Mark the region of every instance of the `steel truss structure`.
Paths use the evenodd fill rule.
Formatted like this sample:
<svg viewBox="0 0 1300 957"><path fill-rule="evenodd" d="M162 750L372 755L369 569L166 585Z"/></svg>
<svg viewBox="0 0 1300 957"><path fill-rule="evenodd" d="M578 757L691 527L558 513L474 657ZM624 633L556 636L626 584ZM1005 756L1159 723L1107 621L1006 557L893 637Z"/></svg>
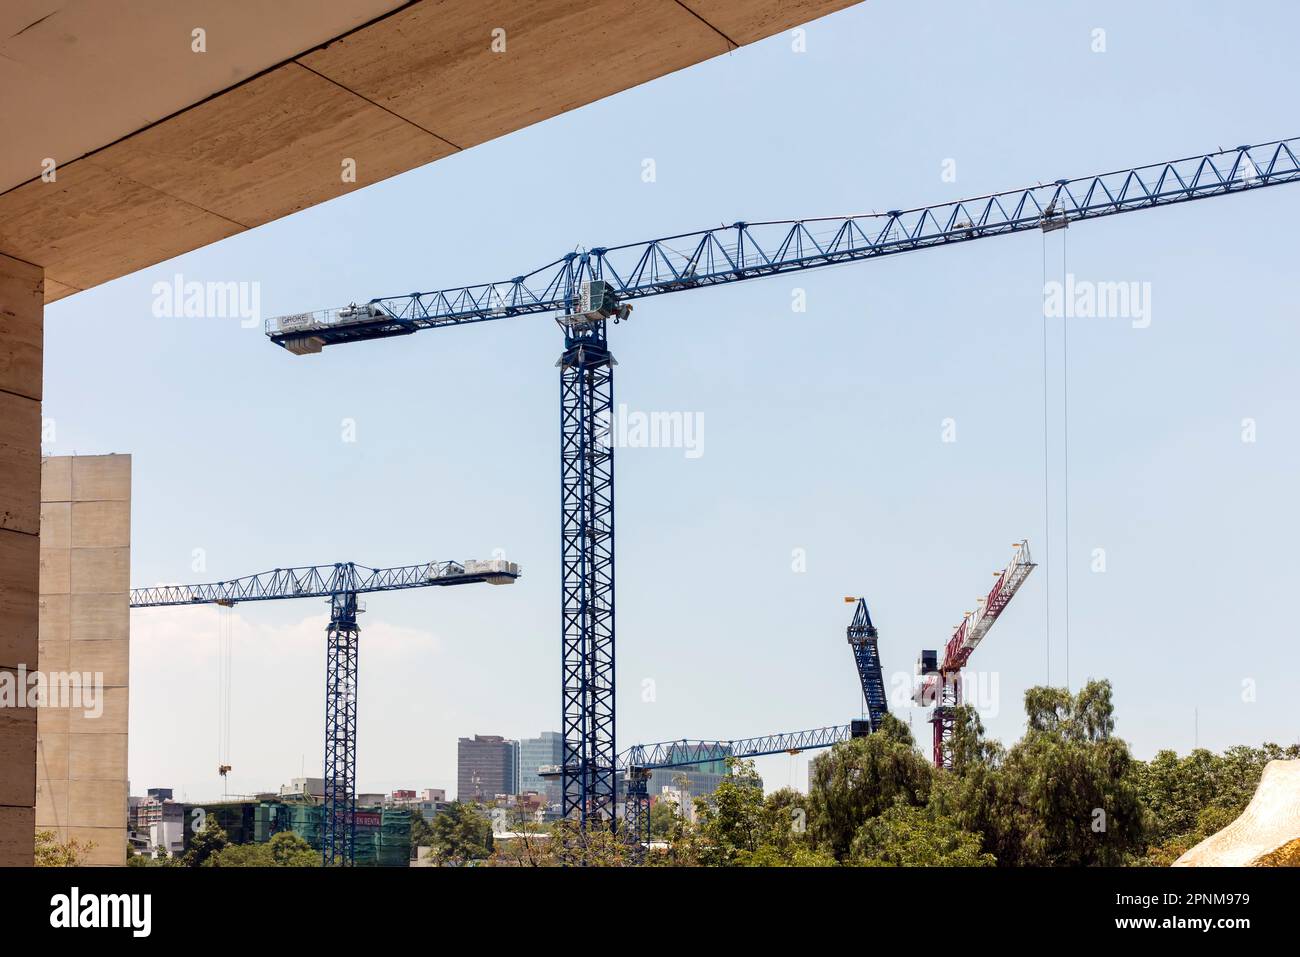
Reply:
<svg viewBox="0 0 1300 957"><path fill-rule="evenodd" d="M734 224L613 247L598 246L568 253L531 272L505 280L371 299L363 305L267 319L264 330L271 341L298 355L319 352L324 346L406 335L422 330L540 314L572 317L585 288L604 282L605 308L633 300L1036 230L1050 231L1090 219L1245 192L1300 180L1300 139L1291 138L967 199L885 213ZM562 719L565 736L578 734L564 761L564 808L585 820L610 815L613 805L613 571L612 454L597 458L592 441L594 414L611 407L608 351L603 320L587 327L568 326L561 364L562 554Z"/></svg>
<svg viewBox="0 0 1300 957"><path fill-rule="evenodd" d="M614 360L607 347L605 320L568 325L563 353L557 363L560 368L562 583L562 731L565 755L561 770L563 816L576 818L585 826L592 820L614 823L617 790L614 697L615 681L614 506L612 421Z"/></svg>
<svg viewBox="0 0 1300 957"><path fill-rule="evenodd" d="M358 666L360 594L438 586L512 581L520 575L516 565L499 561L481 563L436 562L386 568L372 568L351 563L280 569L226 581L192 585L166 585L131 589L129 607L138 608L204 604L214 604L229 607L240 602L308 598L327 598L332 609L326 632L327 648L325 710L323 864L349 866L354 863L355 833L357 681Z"/></svg>
<svg viewBox="0 0 1300 957"><path fill-rule="evenodd" d="M322 843L322 858L324 866L353 864L355 847L357 685L359 638L357 589L346 587L330 596L331 614L327 630L327 652L325 710L324 811Z"/></svg>
<svg viewBox="0 0 1300 957"><path fill-rule="evenodd" d="M966 615L945 646L943 659L935 672L922 676L913 696L918 703L934 703L934 708L930 720L933 730L932 758L936 767L952 767L952 739L955 728L955 711L962 703L962 672L973 653L1036 565L1031 556L1027 540L1015 544L1011 561L998 575L992 589L978 601L977 610Z"/></svg>
<svg viewBox="0 0 1300 957"><path fill-rule="evenodd" d="M627 777L624 815L629 839L644 845L648 840L649 816L649 798L647 783L653 770L698 765L733 758L741 759L785 753L796 754L803 751L830 747L855 736L852 725L838 725L800 731L784 732L743 739L709 741L684 739L659 743L634 745L619 757L619 768Z"/></svg>
<svg viewBox="0 0 1300 957"><path fill-rule="evenodd" d="M1292 138L1116 171L912 209L860 215L749 223L745 222L623 245L571 252L531 272L506 280L368 300L378 313L357 321L342 321L340 309L266 320L265 333L279 345L310 334L326 345L406 334L425 329L568 310L581 284L595 279L609 283L618 300L624 301L1033 230L1054 228L1090 219L1260 189L1300 180L1300 138ZM285 320L309 317L318 320L308 333Z"/></svg>
<svg viewBox="0 0 1300 957"><path fill-rule="evenodd" d="M871 620L869 611L864 598L857 598L853 620L847 628L847 640L852 649L867 709L871 731L878 731L884 716L888 713L888 704L884 683L878 644L878 632Z"/></svg>

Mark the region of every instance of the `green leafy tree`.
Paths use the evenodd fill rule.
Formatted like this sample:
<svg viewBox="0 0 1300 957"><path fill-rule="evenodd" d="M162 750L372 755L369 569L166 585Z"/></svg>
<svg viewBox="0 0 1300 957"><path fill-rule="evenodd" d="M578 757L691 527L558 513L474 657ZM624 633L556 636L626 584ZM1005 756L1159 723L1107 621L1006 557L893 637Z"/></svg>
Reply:
<svg viewBox="0 0 1300 957"><path fill-rule="evenodd" d="M915 806L927 804L934 769L915 748L908 726L888 714L878 731L866 737L840 743L813 761L811 787L808 799L808 829L811 846L826 851L841 863L849 856L853 841L863 824L899 802Z"/></svg>
<svg viewBox="0 0 1300 957"><path fill-rule="evenodd" d="M268 842L227 846L211 854L202 866L209 867L317 867L321 865L321 855L297 834L287 831L273 835Z"/></svg>
<svg viewBox="0 0 1300 957"><path fill-rule="evenodd" d="M430 825L434 858L441 865L461 866L473 861L486 860L493 852L492 826L488 818L477 806L462 802L453 802L443 811L435 816Z"/></svg>
<svg viewBox="0 0 1300 957"><path fill-rule="evenodd" d="M561 820L552 825L548 847L550 857L548 862L568 866L599 867L620 867L632 863L632 849L625 835L617 833L606 824L598 821L591 822L584 828L579 821Z"/></svg>
<svg viewBox="0 0 1300 957"><path fill-rule="evenodd" d="M933 809L916 807L905 803L900 803L864 823L853 840L849 863L866 866L981 867L996 864L993 856L981 850L982 836L960 829L952 818L935 813Z"/></svg>
<svg viewBox="0 0 1300 957"><path fill-rule="evenodd" d="M1259 747L1233 746L1219 756L1205 749L1198 749L1181 758L1173 751L1161 750L1149 762L1137 762L1136 777L1140 800L1150 814L1150 847L1143 864L1167 866L1197 843L1220 830L1240 815L1251 799L1269 760L1300 758L1300 746L1282 747L1271 742Z"/></svg>
<svg viewBox="0 0 1300 957"><path fill-rule="evenodd" d="M708 866L734 866L745 863L746 856L756 852L763 838L766 820L762 787L752 760L740 760L728 757L725 761L727 773L711 796L696 798L695 805L700 844L699 851L701 864Z"/></svg>
<svg viewBox="0 0 1300 957"><path fill-rule="evenodd" d="M66 841L59 841L56 831L43 830L36 832L34 847L34 865L42 867L72 867L84 864L90 852L95 846L94 842L83 842L75 838L70 838Z"/></svg>
<svg viewBox="0 0 1300 957"><path fill-rule="evenodd" d="M433 831L429 823L425 819L422 812L418 809L413 809L411 813L411 847L433 846Z"/></svg>
<svg viewBox="0 0 1300 957"><path fill-rule="evenodd" d="M1123 741L1113 737L1114 717L1109 681L1090 681L1074 696L1065 689L1031 688L1025 695L1027 732L1008 752L995 773L986 777L981 809L987 813L984 828L985 848L1003 865L1054 866L1112 866L1123 864L1145 847L1147 821L1138 790L1136 764ZM959 825L967 822L958 814Z"/></svg>
<svg viewBox="0 0 1300 957"><path fill-rule="evenodd" d="M202 867L211 856L225 849L229 844L228 836L212 815L205 818L204 828L192 836L189 847L180 858L181 865L187 867Z"/></svg>
<svg viewBox="0 0 1300 957"><path fill-rule="evenodd" d="M651 807L649 818L649 832L651 840L664 840L671 834L680 815L676 806L673 802L661 799L654 802Z"/></svg>

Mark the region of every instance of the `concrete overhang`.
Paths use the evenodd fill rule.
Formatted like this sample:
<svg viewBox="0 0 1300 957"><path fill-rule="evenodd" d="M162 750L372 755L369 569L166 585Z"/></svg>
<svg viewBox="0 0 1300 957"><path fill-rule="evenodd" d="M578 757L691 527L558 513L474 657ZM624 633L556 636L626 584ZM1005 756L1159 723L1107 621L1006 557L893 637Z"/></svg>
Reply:
<svg viewBox="0 0 1300 957"><path fill-rule="evenodd" d="M330 0L10 0L0 12L0 123L7 143L0 155L0 252L44 268L47 303L457 152L851 5L853 0ZM355 160L355 183L342 177L343 160ZM505 53L492 51L497 29L504 30Z"/></svg>

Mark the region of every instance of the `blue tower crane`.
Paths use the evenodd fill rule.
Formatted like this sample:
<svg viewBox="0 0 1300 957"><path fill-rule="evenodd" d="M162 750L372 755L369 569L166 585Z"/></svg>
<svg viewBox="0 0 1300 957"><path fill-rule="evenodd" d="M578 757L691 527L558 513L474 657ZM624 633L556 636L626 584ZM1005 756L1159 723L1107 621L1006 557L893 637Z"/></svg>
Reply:
<svg viewBox="0 0 1300 957"><path fill-rule="evenodd" d="M878 730L888 707L878 646L878 632L871 620L865 598L845 597L845 603L857 603L853 618L847 629L847 640L852 649L866 705L870 731Z"/></svg>
<svg viewBox="0 0 1300 957"><path fill-rule="evenodd" d="M635 745L619 756L619 770L626 776L625 829L635 848L648 842L649 816L649 798L647 783L653 771L720 761L729 758L749 758L784 753L792 754L829 747L856 737L864 737L871 731L864 723L855 721L849 724L730 740L681 740Z"/></svg>
<svg viewBox="0 0 1300 957"><path fill-rule="evenodd" d="M497 559L460 563L448 561L375 569L351 563L286 568L219 582L191 585L163 585L131 589L129 607L138 608L207 604L231 607L240 602L324 597L330 604L330 618L326 631L327 646L322 859L324 864L350 866L354 863L355 835L357 676L360 629L356 618L361 610L357 596L367 593L476 583L511 584L522 574L516 563Z"/></svg>
<svg viewBox="0 0 1300 957"><path fill-rule="evenodd" d="M265 330L271 341L296 355L319 353L325 346L407 335L418 331L537 314L555 314L565 337L560 366L562 583L561 600L562 665L563 809L566 816L613 821L615 814L613 449L607 435L612 407L612 357L607 338L607 322L628 319L633 300L1035 230L1052 231L1086 220L1250 191L1300 180L1299 138L1229 149L969 199L876 214L751 223L743 222L636 243L571 252L531 272L506 280L372 299L361 305L267 319Z"/></svg>

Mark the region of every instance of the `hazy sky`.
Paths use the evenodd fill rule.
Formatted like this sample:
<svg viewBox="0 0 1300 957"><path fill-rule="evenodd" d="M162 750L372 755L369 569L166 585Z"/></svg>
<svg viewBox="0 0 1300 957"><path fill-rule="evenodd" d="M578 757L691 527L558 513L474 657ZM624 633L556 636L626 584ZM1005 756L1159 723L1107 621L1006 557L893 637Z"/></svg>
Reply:
<svg viewBox="0 0 1300 957"><path fill-rule="evenodd" d="M381 565L506 553L526 570L519 584L370 596L362 623L359 788L454 787L457 736L559 729L558 357L562 337L547 317L507 320L293 357L235 319L155 318L152 284L172 279L258 283L263 315L522 274L577 246L611 245L723 223L903 208L1293 135L1294 4L1161 3L873 3L809 25L804 53L784 34L55 304L47 310L46 413L57 429L49 454L127 452L134 456L133 582L209 581L286 565L349 561ZM1060 320L1049 338L1051 551L972 660L998 690L984 722L1007 742L1022 732L1022 691L1049 678L1047 566L1050 570L1050 681L1065 683L1066 575L1069 579L1069 684L1104 676L1114 682L1118 732L1144 757L1163 747L1206 746L1295 740L1293 640L1300 429L1295 381L1300 287L1294 267L1300 186L1255 193L873 262L649 300L612 332L618 400L634 410L685 411L703 416L702 456L668 448L618 451L618 742L740 736L842 723L860 712L842 595L866 594L879 627L886 674L909 672L921 647L940 647L1022 537L1045 559L1043 277L1150 283L1150 326L1119 319L1069 319L1069 551L1065 539ZM321 767L325 604L283 601L235 608L231 791L265 790ZM217 795L216 608L133 612L130 768L133 792L169 785L193 799ZM806 756L762 761L768 787L806 783ZM925 739L924 712L901 711Z"/></svg>

